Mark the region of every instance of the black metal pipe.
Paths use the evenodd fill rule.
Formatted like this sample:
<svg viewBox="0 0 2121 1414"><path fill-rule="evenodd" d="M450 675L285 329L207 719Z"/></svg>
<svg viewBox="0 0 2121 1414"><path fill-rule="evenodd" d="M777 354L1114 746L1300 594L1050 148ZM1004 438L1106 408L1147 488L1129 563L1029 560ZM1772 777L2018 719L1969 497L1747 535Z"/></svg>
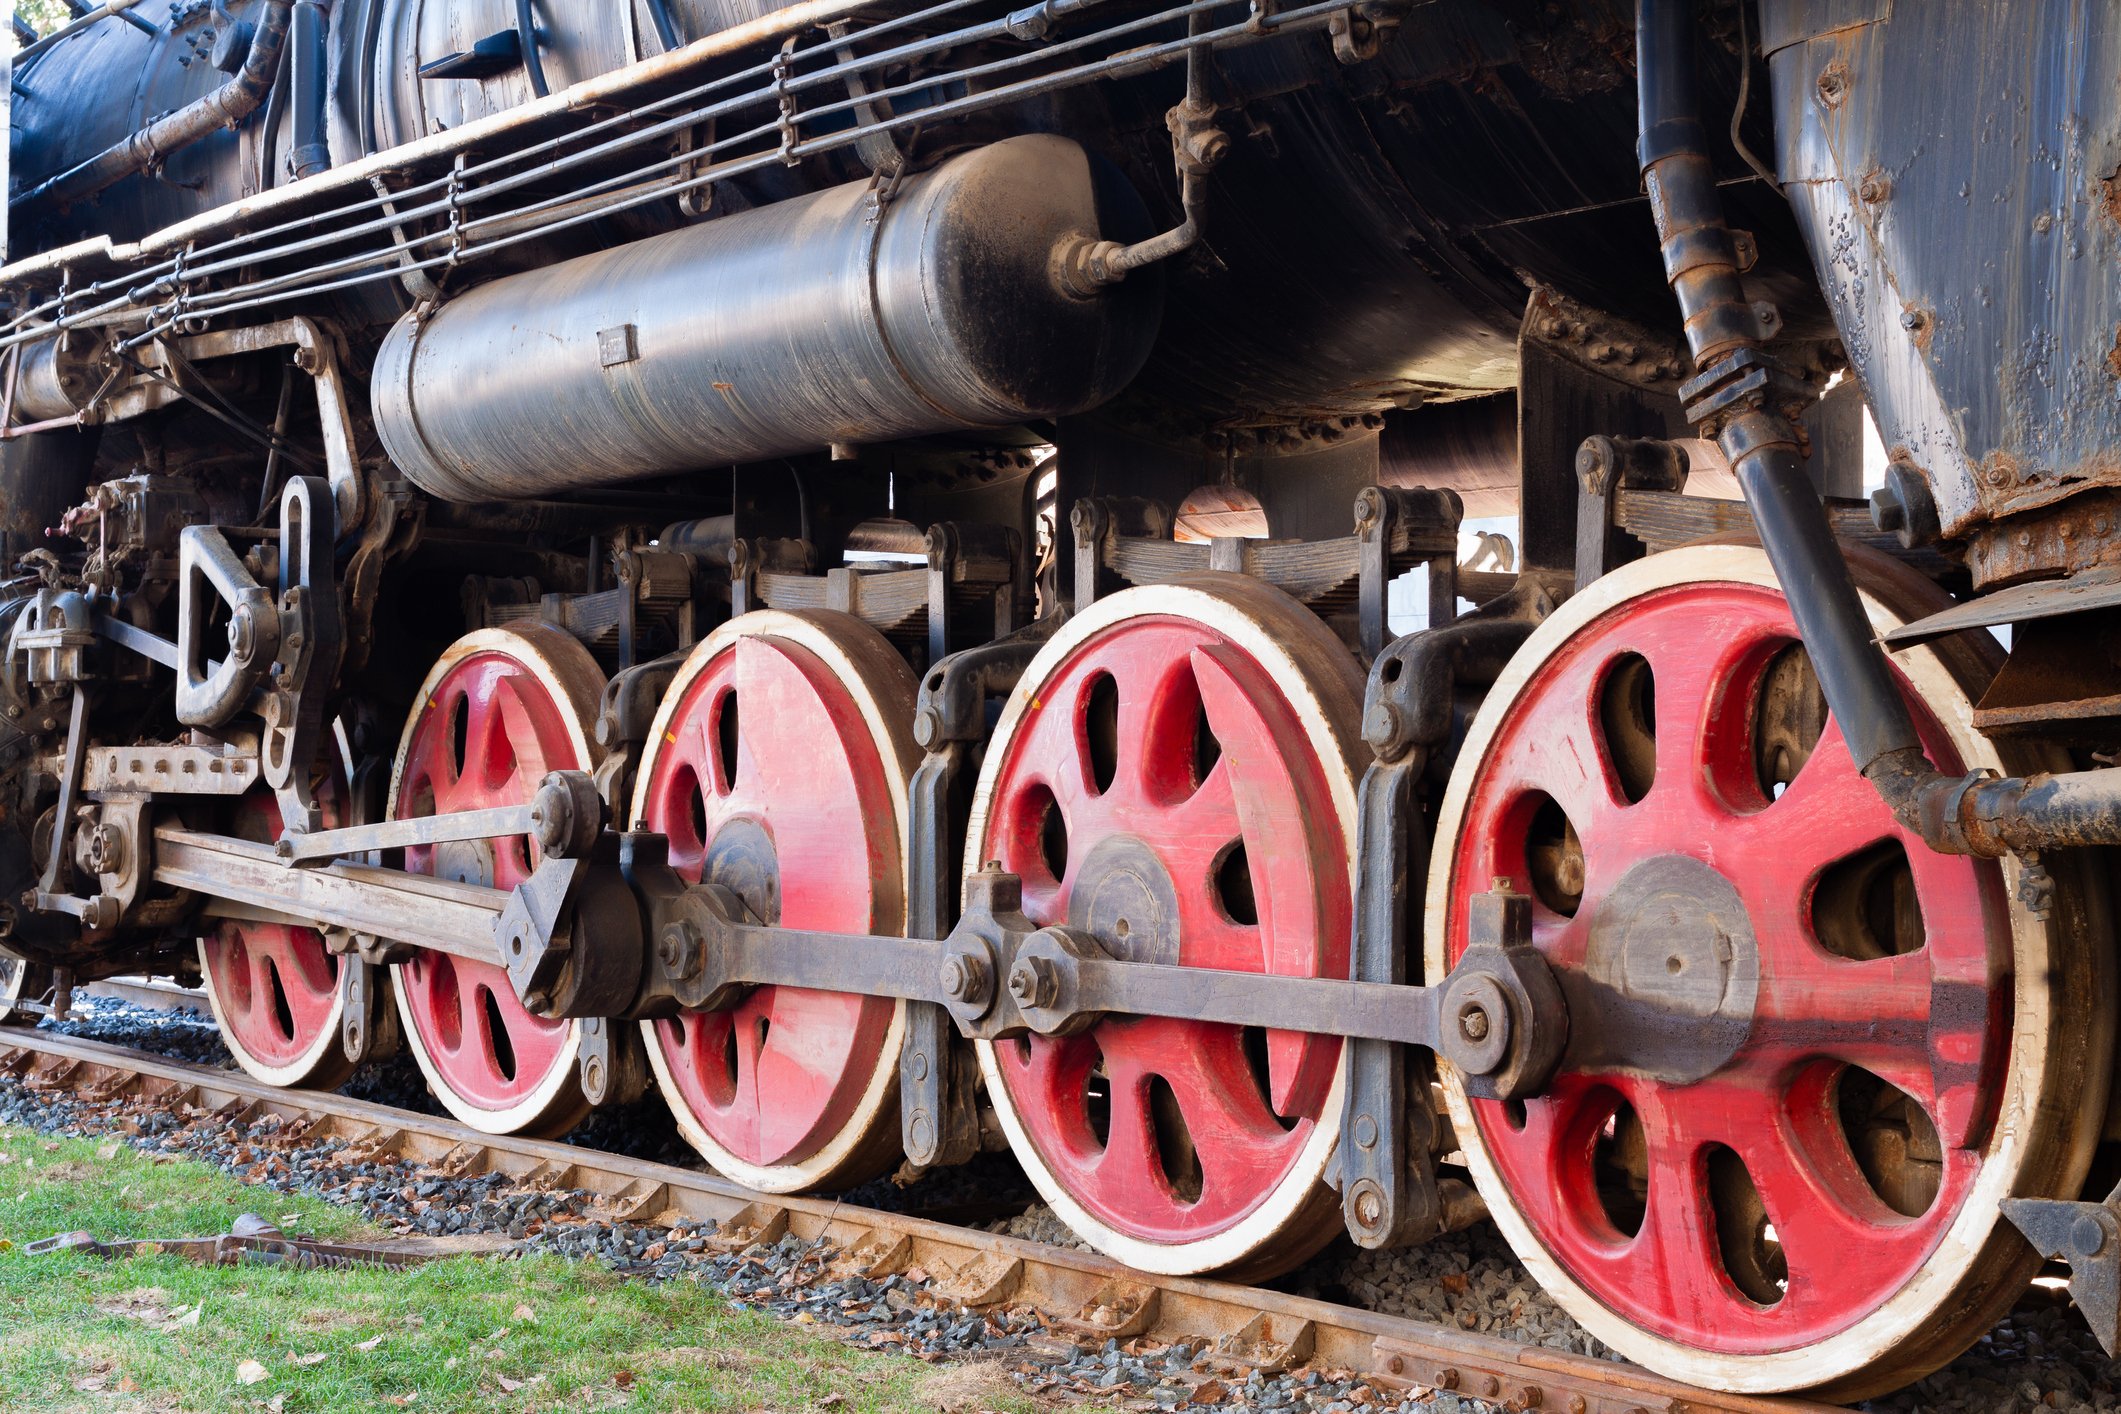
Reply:
<svg viewBox="0 0 2121 1414"><path fill-rule="evenodd" d="M669 0L647 0L647 7L662 47L666 52L678 48L681 43L669 5Z"/></svg>
<svg viewBox="0 0 2121 1414"><path fill-rule="evenodd" d="M1842 728L1859 768L1896 782L1927 761L1890 666L1873 642L1871 628L1815 487L1805 471L1798 437L1765 357L1738 363L1736 356L1761 349L1765 322L1747 301L1694 103L1695 21L1692 0L1638 0L1639 153L1670 281L1701 376L1686 390L1707 403L1728 375L1730 398L1713 404L1719 437L1788 599L1829 705Z"/></svg>
<svg viewBox="0 0 2121 1414"><path fill-rule="evenodd" d="M1876 643L1845 559L1835 541L1820 496L1805 470L1801 448L1774 362L1762 350L1770 323L1746 301L1695 107L1693 71L1696 38L1693 0L1638 0L1639 154L1671 286L1679 302L1699 374L1683 390L1696 420L1713 420L1830 707L1860 768L1899 818L1942 852L1999 857L2016 851L2121 844L2121 768L2001 781L1981 774L1945 775L1927 759L1887 658Z"/></svg>
<svg viewBox="0 0 2121 1414"><path fill-rule="evenodd" d="M292 49L290 105L294 116L289 171L298 180L326 170L332 165L328 142L328 65L329 19L324 7L315 0L298 0L292 16L290 39Z"/></svg>
<svg viewBox="0 0 2121 1414"><path fill-rule="evenodd" d="M45 201L76 202L93 195L217 131L236 126L258 108L273 88L290 23L293 0L268 0L242 67L230 81L212 93L156 120L137 133L66 172L58 174L11 202L12 208L26 208Z"/></svg>
<svg viewBox="0 0 2121 1414"><path fill-rule="evenodd" d="M549 96L549 86L543 65L539 37L534 14L534 0L516 0L516 21L522 60L534 94L539 99Z"/></svg>

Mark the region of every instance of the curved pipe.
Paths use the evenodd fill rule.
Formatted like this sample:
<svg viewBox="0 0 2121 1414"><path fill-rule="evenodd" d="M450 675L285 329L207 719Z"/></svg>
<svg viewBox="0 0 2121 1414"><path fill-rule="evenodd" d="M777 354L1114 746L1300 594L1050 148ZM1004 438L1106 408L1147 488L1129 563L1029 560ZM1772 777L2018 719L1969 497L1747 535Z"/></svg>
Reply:
<svg viewBox="0 0 2121 1414"><path fill-rule="evenodd" d="M516 0L516 17L519 42L523 63L535 97L541 99L549 97L550 89L544 69L534 14L534 0Z"/></svg>
<svg viewBox="0 0 2121 1414"><path fill-rule="evenodd" d="M258 109L273 89L289 29L294 0L268 0L242 67L228 83L206 96L155 121L141 131L66 172L57 175L11 202L11 208L22 209L46 201L67 204L81 201L151 167L154 163L218 130L236 126Z"/></svg>
<svg viewBox="0 0 2121 1414"><path fill-rule="evenodd" d="M1788 601L1827 702L1860 769L1894 813L1939 852L1993 857L2051 849L2121 845L2121 768L2007 779L1943 773L1928 759L1883 651L1873 644L1871 627L1802 457L1789 419L1771 396L1733 398L1718 436ZM1679 302L1701 383L1745 372L1739 357L1761 361L1762 335L1748 308L1695 107L1693 0L1637 0L1640 158L1672 290Z"/></svg>

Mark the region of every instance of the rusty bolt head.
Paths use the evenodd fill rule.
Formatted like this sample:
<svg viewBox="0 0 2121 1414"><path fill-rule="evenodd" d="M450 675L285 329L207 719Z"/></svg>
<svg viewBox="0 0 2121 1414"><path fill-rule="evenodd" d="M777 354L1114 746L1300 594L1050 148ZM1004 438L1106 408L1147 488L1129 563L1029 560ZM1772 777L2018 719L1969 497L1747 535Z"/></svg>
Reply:
<svg viewBox="0 0 2121 1414"><path fill-rule="evenodd" d="M1857 191L1858 198L1865 203L1874 205L1882 203L1889 199L1892 192L1892 182L1883 172L1875 170L1864 175L1860 180Z"/></svg>
<svg viewBox="0 0 2121 1414"><path fill-rule="evenodd" d="M1009 991L1019 1006L1025 1008L1046 1008L1054 1005L1059 996L1059 976L1048 959L1038 957L1020 958L1012 969L1008 981Z"/></svg>
<svg viewBox="0 0 2121 1414"><path fill-rule="evenodd" d="M1405 1359L1397 1354L1389 1357L1386 1363L1387 1372L1395 1375L1403 1373L1405 1369Z"/></svg>
<svg viewBox="0 0 2121 1414"><path fill-rule="evenodd" d="M1355 1211L1358 1220L1365 1228L1374 1227L1382 1220L1383 1210L1381 1197L1375 1189L1366 1187L1356 1194Z"/></svg>
<svg viewBox="0 0 2121 1414"><path fill-rule="evenodd" d="M1901 327L1911 332L1919 333L1925 329L1930 322L1928 312L1919 307L1911 306L1902 311L1900 318Z"/></svg>
<svg viewBox="0 0 2121 1414"><path fill-rule="evenodd" d="M1586 1414L1587 1408L1587 1402L1582 1394L1571 1394L1568 1399L1566 1407L1569 1414Z"/></svg>
<svg viewBox="0 0 2121 1414"><path fill-rule="evenodd" d="M697 929L688 920L678 920L666 925L658 939L658 960L673 980L686 981L697 975L703 963L704 946Z"/></svg>
<svg viewBox="0 0 2121 1414"><path fill-rule="evenodd" d="M1467 1040L1476 1044L1485 1040L1489 1033L1491 1023L1486 1011L1477 1006L1468 1006L1461 1014L1459 1020L1460 1030Z"/></svg>
<svg viewBox="0 0 2121 1414"><path fill-rule="evenodd" d="M1230 137L1220 129L1210 128L1197 133L1187 145L1195 162L1203 167L1213 166L1225 156L1230 146Z"/></svg>
<svg viewBox="0 0 2121 1414"><path fill-rule="evenodd" d="M1447 1390L1456 1390L1461 1384L1461 1374L1456 1368L1444 1367L1437 1370L1433 1383L1437 1388Z"/></svg>
<svg viewBox="0 0 2121 1414"><path fill-rule="evenodd" d="M1821 73L1816 81L1816 91L1822 103L1829 108L1837 106L1846 98L1849 86L1849 72L1845 63L1837 60L1828 65Z"/></svg>
<svg viewBox="0 0 2121 1414"><path fill-rule="evenodd" d="M1541 1387L1534 1385L1521 1386L1514 1401L1522 1408L1527 1410L1539 1408L1543 1405L1544 1393Z"/></svg>

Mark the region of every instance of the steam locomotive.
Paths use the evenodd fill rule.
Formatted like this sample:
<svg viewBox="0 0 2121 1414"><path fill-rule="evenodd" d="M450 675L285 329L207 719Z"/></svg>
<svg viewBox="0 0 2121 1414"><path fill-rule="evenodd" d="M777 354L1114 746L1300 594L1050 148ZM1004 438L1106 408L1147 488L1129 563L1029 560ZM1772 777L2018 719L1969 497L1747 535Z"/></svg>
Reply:
<svg viewBox="0 0 2121 1414"><path fill-rule="evenodd" d="M450 1112L487 1131L553 1133L654 1088L711 1165L762 1192L825 1191L1006 1146L1078 1235L1140 1270L1271 1276L1333 1241L1403 1246L1490 1216L1541 1284L1602 1341L1656 1370L1724 1391L1885 1391L1948 1362L2058 1259L2083 1293L2115 1285L2111 846L2121 842L2120 284L2121 20L2098 5L1691 0L795 0L109 0L42 37L17 24L0 302L0 1012L34 1022L89 980L145 968L199 979L239 1063L274 1084L328 1087L402 1043ZM1508 572L1458 563L1467 513L1517 518ZM1401 583L1426 593L1425 625L1393 614ZM2112 1300L2081 1303L2111 1349ZM1865 480L1866 409L1886 463Z"/></svg>

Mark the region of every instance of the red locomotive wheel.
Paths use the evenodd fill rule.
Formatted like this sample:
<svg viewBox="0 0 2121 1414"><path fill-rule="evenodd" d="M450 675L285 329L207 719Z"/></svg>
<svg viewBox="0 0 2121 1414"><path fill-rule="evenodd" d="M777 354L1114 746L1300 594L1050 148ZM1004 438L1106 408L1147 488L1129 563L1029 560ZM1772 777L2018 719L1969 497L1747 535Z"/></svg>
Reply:
<svg viewBox="0 0 2121 1414"><path fill-rule="evenodd" d="M734 890L761 919L828 931L902 933L906 923L906 786L919 753L911 738L916 682L896 650L874 628L843 614L758 611L728 622L692 652L660 708L637 784L633 816L643 827L667 835L672 865L688 879L708 878ZM683 1132L717 1169L762 1192L790 1192L858 1183L888 1168L899 1150L897 1089L904 1006L890 999L766 986L729 1010L643 1024L652 1068Z"/></svg>
<svg viewBox="0 0 2121 1414"><path fill-rule="evenodd" d="M341 959L327 951L321 932L285 923L223 919L198 944L204 988L226 1044L243 1070L275 1086L333 1090L353 1073L340 1038L344 1002L340 984ZM239 802L238 835L260 841L276 841L285 829L273 794L259 789ZM338 823L332 798L320 795L328 827Z"/></svg>
<svg viewBox="0 0 2121 1414"><path fill-rule="evenodd" d="M427 677L401 739L391 783L391 817L400 818L522 804L551 770L592 770L596 758L585 725L595 712L603 675L578 641L550 627L530 626L477 631L451 646ZM401 1020L415 1058L434 1093L458 1119L487 1133L562 1134L588 1113L577 1075L581 1023L538 1018L520 1004L503 968L424 951L416 960L392 967ZM536 846L527 836L407 848L406 869L507 890L524 881L536 867Z"/></svg>
<svg viewBox="0 0 2121 1414"><path fill-rule="evenodd" d="M1081 926L1123 957L1188 966L1302 976L1346 976L1352 911L1354 766L1361 685L1352 657L1316 617L1279 592L1239 577L1219 575L1113 595L1070 622L1034 661L1006 707L983 767L968 835L967 868L992 859L1023 878L1024 910L1034 921ZM1300 1263L1334 1231L1338 1205L1320 1180L1338 1133L1341 1046L1337 1039L1168 1019L1113 1019L1071 1038L1031 1038L978 1046L991 1097L1019 1158L1056 1212L1090 1243L1142 1270L1171 1273L1237 1269L1254 1276Z"/></svg>
<svg viewBox="0 0 2121 1414"><path fill-rule="evenodd" d="M1898 823L1856 768L1825 707L1764 554L1722 545L1660 554L1603 579L1541 626L1479 713L1454 774L1438 828L1427 931L1432 976L1464 949L1468 900L1500 878L1533 897L1535 941L1558 971L1571 1008L1571 1051L1546 1094L1518 1105L1468 1100L1453 1074L1445 1078L1456 1130L1481 1192L1521 1258L1579 1321L1635 1361L1709 1387L1743 1392L1828 1387L1838 1399L1899 1385L1952 1358L2022 1292L2033 1258L1996 1207L2009 1194L2076 1196L2103 1111L2106 1021L2094 899L2068 874L2044 917L2021 904L2016 865L1938 855ZM2005 761L1969 722L1987 671L1978 645L1954 642L1894 656L1927 750L1942 769L2038 769L2052 762ZM1857 563L1880 630L1938 607L1936 591L1868 555Z"/></svg>

